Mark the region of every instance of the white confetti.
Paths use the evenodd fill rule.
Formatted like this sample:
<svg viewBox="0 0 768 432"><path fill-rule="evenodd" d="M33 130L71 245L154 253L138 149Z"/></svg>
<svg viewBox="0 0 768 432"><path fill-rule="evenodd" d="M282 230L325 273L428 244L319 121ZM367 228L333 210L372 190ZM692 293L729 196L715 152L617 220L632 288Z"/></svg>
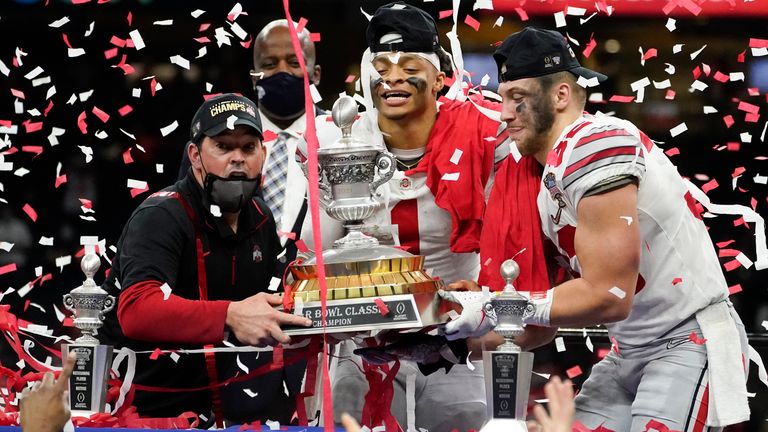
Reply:
<svg viewBox="0 0 768 432"><path fill-rule="evenodd" d="M54 242L54 238L53 237L49 237L41 236L39 243L40 245L49 246L53 246Z"/></svg>
<svg viewBox="0 0 768 432"><path fill-rule="evenodd" d="M766 320L762 321L761 325L768 331L768 321L764 321Z"/></svg>
<svg viewBox="0 0 768 432"><path fill-rule="evenodd" d="M448 181L457 181L459 178L460 173L458 172L454 172L456 173L446 173L442 176L441 180Z"/></svg>
<svg viewBox="0 0 768 432"><path fill-rule="evenodd" d="M745 269L749 269L753 264L753 262L745 255L741 252L735 257L736 260L740 262Z"/></svg>
<svg viewBox="0 0 768 432"><path fill-rule="evenodd" d="M752 139L752 138L751 134L747 132L744 132L740 134L740 140L744 143L750 143Z"/></svg>
<svg viewBox="0 0 768 432"><path fill-rule="evenodd" d="M281 282L282 282L280 278L274 277L272 277L269 284L268 289L270 291L277 291L280 286Z"/></svg>
<svg viewBox="0 0 768 432"><path fill-rule="evenodd" d="M217 217L221 217L222 214L219 206L214 204L211 204L210 209L209 209L212 216Z"/></svg>
<svg viewBox="0 0 768 432"><path fill-rule="evenodd" d="M555 339L555 343L557 352L562 352L566 351L566 349L563 337L558 337Z"/></svg>
<svg viewBox="0 0 768 432"><path fill-rule="evenodd" d="M164 171L164 165L162 164L156 164L156 172L162 174Z"/></svg>
<svg viewBox="0 0 768 432"><path fill-rule="evenodd" d="M68 17L66 16L65 16L49 24L49 27L54 28L59 28L70 21Z"/></svg>
<svg viewBox="0 0 768 432"><path fill-rule="evenodd" d="M236 36L242 40L244 40L248 37L248 33L238 24L234 22L230 23L230 29Z"/></svg>
<svg viewBox="0 0 768 432"><path fill-rule="evenodd" d="M745 77L745 76L743 72L733 72L729 74L729 80L732 82L740 81L744 81Z"/></svg>
<svg viewBox="0 0 768 432"><path fill-rule="evenodd" d="M476 0L473 6L473 10L484 9L491 10L495 9L494 8L492 0Z"/></svg>
<svg viewBox="0 0 768 432"><path fill-rule="evenodd" d="M626 292L618 287L615 286L610 289L609 290L610 293L614 295L620 299L624 299L626 296Z"/></svg>
<svg viewBox="0 0 768 432"><path fill-rule="evenodd" d="M751 50L752 56L757 57L764 56L768 55L768 48L762 47L758 48L752 48Z"/></svg>
<svg viewBox="0 0 768 432"><path fill-rule="evenodd" d="M26 79L31 80L35 78L41 74L45 72L44 71L40 66L37 66L36 68L29 72L24 76Z"/></svg>
<svg viewBox="0 0 768 432"><path fill-rule="evenodd" d="M564 13L561 11L557 11L554 15L556 26L558 28L564 27L566 26L566 22Z"/></svg>
<svg viewBox="0 0 768 432"><path fill-rule="evenodd" d="M547 373L540 373L533 371L532 373L535 375L539 376L549 381L551 374Z"/></svg>
<svg viewBox="0 0 768 432"><path fill-rule="evenodd" d="M173 24L173 19L168 19L166 20L161 20L155 21L154 20L153 25L162 26L172 26Z"/></svg>
<svg viewBox="0 0 768 432"><path fill-rule="evenodd" d="M230 16L233 21L237 19L243 12L243 9L241 4L240 3L236 3L228 13L227 15L229 18Z"/></svg>
<svg viewBox="0 0 768 432"><path fill-rule="evenodd" d="M598 12L593 12L589 17L585 18L580 18L580 25L582 25L594 17L597 13Z"/></svg>
<svg viewBox="0 0 768 432"><path fill-rule="evenodd" d="M504 19L504 17L503 16L499 16L495 22L493 26L494 28L498 26L498 27L502 26Z"/></svg>
<svg viewBox="0 0 768 432"><path fill-rule="evenodd" d="M227 119L226 124L227 129L232 130L235 128L235 123L238 119L238 117L234 115L230 115Z"/></svg>
<svg viewBox="0 0 768 432"><path fill-rule="evenodd" d="M200 16L205 13L205 11L198 9L195 10L191 12L191 16L194 18L198 18Z"/></svg>
<svg viewBox="0 0 768 432"><path fill-rule="evenodd" d="M620 218L626 220L628 226L630 226L632 224L633 220L634 219L630 216L620 216Z"/></svg>
<svg viewBox="0 0 768 432"><path fill-rule="evenodd" d="M699 80L695 80L692 84L691 87L693 90L697 90L701 91L705 90L708 86L707 84Z"/></svg>
<svg viewBox="0 0 768 432"><path fill-rule="evenodd" d="M704 106L703 109L703 113L706 114L710 114L717 113L718 111L717 109L711 106Z"/></svg>
<svg viewBox="0 0 768 432"><path fill-rule="evenodd" d="M198 51L198 55L194 58L198 59L204 57L207 53L207 47L203 46L204 47L200 47Z"/></svg>
<svg viewBox="0 0 768 432"><path fill-rule="evenodd" d="M138 51L144 48L145 44L142 37L139 32L138 29L135 29L130 32L129 31L129 36L132 40L135 48Z"/></svg>
<svg viewBox="0 0 768 432"><path fill-rule="evenodd" d="M664 71L670 75L674 75L676 70L675 66L669 63L665 63L666 67Z"/></svg>
<svg viewBox="0 0 768 432"><path fill-rule="evenodd" d="M677 54L677 53L681 52L684 45L685 44L677 44L673 45L673 54Z"/></svg>
<svg viewBox="0 0 768 432"><path fill-rule="evenodd" d="M258 392L253 392L252 390L248 389L243 389L243 390L248 396L252 398L258 395Z"/></svg>
<svg viewBox="0 0 768 432"><path fill-rule="evenodd" d="M0 73L5 74L3 75L9 76L10 70L5 64L4 62L0 61Z"/></svg>
<svg viewBox="0 0 768 432"><path fill-rule="evenodd" d="M78 146L83 154L85 155L86 159L86 163L89 163L93 158L93 150L91 147L85 146Z"/></svg>
<svg viewBox="0 0 768 432"><path fill-rule="evenodd" d="M451 158L450 157L450 162L456 165L458 164L463 154L463 151L459 149L455 149L455 150Z"/></svg>
<svg viewBox="0 0 768 432"><path fill-rule="evenodd" d="M177 363L180 357L180 355L179 354L175 352L171 352L169 355L169 356L173 361Z"/></svg>
<svg viewBox="0 0 768 432"><path fill-rule="evenodd" d="M654 88L659 89L665 89L671 87L671 82L668 78L663 81L659 82L653 81Z"/></svg>
<svg viewBox="0 0 768 432"><path fill-rule="evenodd" d="M578 16L584 16L586 13L586 9L584 8L568 6L567 9L566 13L567 15Z"/></svg>
<svg viewBox="0 0 768 432"><path fill-rule="evenodd" d="M759 184L768 184L768 176L763 176L757 173L753 179L754 183Z"/></svg>
<svg viewBox="0 0 768 432"><path fill-rule="evenodd" d="M15 243L5 242L7 241L4 241L0 242L0 249L5 251L8 252L13 248L14 244Z"/></svg>
<svg viewBox="0 0 768 432"><path fill-rule="evenodd" d="M214 36L216 40L217 44L219 48L223 45L227 45L231 46L230 37L232 36L221 27L216 27Z"/></svg>
<svg viewBox="0 0 768 432"><path fill-rule="evenodd" d="M55 259L55 263L56 267L62 268L67 265L71 264L71 256L61 256L63 257L58 257Z"/></svg>
<svg viewBox="0 0 768 432"><path fill-rule="evenodd" d="M241 362L240 357L238 354L236 357L236 363L239 368L246 374L248 374L250 371L248 367L244 364Z"/></svg>
<svg viewBox="0 0 768 432"><path fill-rule="evenodd" d="M312 99L315 104L316 104L322 101L322 97L314 84L310 84L309 88Z"/></svg>
<svg viewBox="0 0 768 432"><path fill-rule="evenodd" d="M141 96L141 89L139 88L133 88L131 93L133 98L140 98Z"/></svg>
<svg viewBox="0 0 768 432"><path fill-rule="evenodd" d="M686 125L684 121L683 123L680 124L671 129L670 128L671 137L675 137L688 130Z"/></svg>
<svg viewBox="0 0 768 432"><path fill-rule="evenodd" d="M188 60L183 57L179 55L175 55L175 56L170 57L170 62L179 66L187 70L191 69L190 68L190 64Z"/></svg>
<svg viewBox="0 0 768 432"><path fill-rule="evenodd" d="M84 33L84 37L87 37L91 35L94 29L95 23L95 21L92 21L89 26L87 31Z"/></svg>
<svg viewBox="0 0 768 432"><path fill-rule="evenodd" d="M163 300L168 300L172 292L172 290L170 286L166 283L159 287L163 294Z"/></svg>
<svg viewBox="0 0 768 432"><path fill-rule="evenodd" d="M597 77L586 78L582 76L579 75L577 82L578 85L584 88L594 87L600 84L598 80Z"/></svg>
<svg viewBox="0 0 768 432"><path fill-rule="evenodd" d="M148 187L148 185L146 181L137 180L133 179L127 179L127 186L128 188L137 189L144 189Z"/></svg>
<svg viewBox="0 0 768 432"><path fill-rule="evenodd" d="M72 58L77 57L78 57L85 54L85 50L81 48L68 48L68 57Z"/></svg>
<svg viewBox="0 0 768 432"><path fill-rule="evenodd" d="M691 60L695 59L707 46L706 44L703 46L698 50L690 54L690 56Z"/></svg>
<svg viewBox="0 0 768 432"><path fill-rule="evenodd" d="M665 25L666 28L671 32L673 32L676 28L676 20L672 18L668 18L667 22Z"/></svg>
<svg viewBox="0 0 768 432"><path fill-rule="evenodd" d="M178 121L174 120L171 124L162 128L161 129L161 135L164 137L168 135L174 131L178 128Z"/></svg>
<svg viewBox="0 0 768 432"><path fill-rule="evenodd" d="M594 347L592 342L589 336L587 336L585 343L590 352L594 352Z"/></svg>

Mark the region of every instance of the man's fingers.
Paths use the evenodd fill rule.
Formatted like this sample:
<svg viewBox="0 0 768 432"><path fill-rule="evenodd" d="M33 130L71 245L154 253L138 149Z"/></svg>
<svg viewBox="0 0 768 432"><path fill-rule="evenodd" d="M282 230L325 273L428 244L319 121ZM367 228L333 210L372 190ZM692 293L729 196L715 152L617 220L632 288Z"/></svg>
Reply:
<svg viewBox="0 0 768 432"><path fill-rule="evenodd" d="M351 415L347 413L343 413L341 419L342 426L345 428L346 432L358 432L361 430L360 426L357 422Z"/></svg>
<svg viewBox="0 0 768 432"><path fill-rule="evenodd" d="M70 376L71 376L76 362L77 354L74 352L70 352L68 356L64 360L64 362L62 366L62 370L56 382L55 386L58 391L63 391L67 390Z"/></svg>
<svg viewBox="0 0 768 432"><path fill-rule="evenodd" d="M463 290L474 291L480 291L481 289L479 285L475 281L467 280L459 280L447 285L448 290L454 290L459 291Z"/></svg>
<svg viewBox="0 0 768 432"><path fill-rule="evenodd" d="M549 430L547 427L550 421L549 415L543 406L539 404L536 404L533 409L533 413L536 420L542 427L545 430Z"/></svg>
<svg viewBox="0 0 768 432"><path fill-rule="evenodd" d="M272 339L277 343L286 344L290 342L290 336L281 331L280 327L275 324L270 325L268 329Z"/></svg>
<svg viewBox="0 0 768 432"><path fill-rule="evenodd" d="M301 326L308 327L312 325L312 321L304 316L296 315L283 312L277 312L276 321L281 325L296 325Z"/></svg>
<svg viewBox="0 0 768 432"><path fill-rule="evenodd" d="M275 306L282 305L282 297L277 295L271 294L262 293L256 295L262 295L271 306Z"/></svg>

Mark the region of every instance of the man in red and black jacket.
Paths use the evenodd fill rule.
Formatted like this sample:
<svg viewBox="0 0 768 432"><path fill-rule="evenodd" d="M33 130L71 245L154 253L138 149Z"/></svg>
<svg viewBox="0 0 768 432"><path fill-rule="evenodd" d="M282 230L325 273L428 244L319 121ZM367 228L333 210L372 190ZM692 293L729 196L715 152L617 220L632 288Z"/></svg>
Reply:
<svg viewBox="0 0 768 432"><path fill-rule="evenodd" d="M261 184L260 173L266 154L259 115L253 102L242 96L226 94L210 98L199 108L192 121L191 140L186 150L192 165L187 176L172 186L149 196L130 217L118 243L118 252L105 287L117 300L117 307L108 315L101 335L104 342L137 351L135 384L171 389L200 388L204 390L180 392L136 391L134 403L140 415L152 417L173 417L188 411L219 421L223 418L236 422L272 419L288 423L294 410L293 402L284 391L283 381L290 367L226 386L226 392L215 386L241 372L236 356L251 356L241 363L252 364L256 356L265 365L271 361L271 352L228 354L182 354L176 359L166 353L152 360L147 352L160 350L198 349L220 344L227 339L238 345L266 346L289 342L289 337L279 329L281 325L310 325L309 319L276 311L275 306L281 304L281 298L267 293L281 246L270 209L253 193ZM289 380L298 388L303 368L294 372L300 379Z"/></svg>

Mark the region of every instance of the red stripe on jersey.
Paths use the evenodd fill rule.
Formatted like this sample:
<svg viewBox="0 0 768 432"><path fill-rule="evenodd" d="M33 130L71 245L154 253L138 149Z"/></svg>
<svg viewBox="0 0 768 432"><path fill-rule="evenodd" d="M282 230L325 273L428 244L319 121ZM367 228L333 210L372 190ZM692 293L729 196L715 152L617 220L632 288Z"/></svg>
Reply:
<svg viewBox="0 0 768 432"><path fill-rule="evenodd" d="M576 255L575 250L574 242L575 234L575 227L569 225L565 225L561 229L557 231L558 243L561 249L566 252L569 258L572 258Z"/></svg>
<svg viewBox="0 0 768 432"><path fill-rule="evenodd" d="M654 144L652 140L644 133L641 131L639 132L640 138L640 140L645 147L648 152L650 152L651 151Z"/></svg>
<svg viewBox="0 0 768 432"><path fill-rule="evenodd" d="M708 407L709 387L708 383L705 388L699 408L698 412L696 415L694 427L692 432L702 432L705 426L708 414Z"/></svg>
<svg viewBox="0 0 768 432"><path fill-rule="evenodd" d="M609 148L592 154L568 166L563 175L563 180L565 178L574 172L593 162L615 156L628 155L636 155L636 147L632 146L626 146L624 147L619 147Z"/></svg>
<svg viewBox="0 0 768 432"><path fill-rule="evenodd" d="M583 137L576 143L575 148L582 146L600 139L617 136L631 136L630 133L623 129L613 129L615 130L610 130L599 132Z"/></svg>
<svg viewBox="0 0 768 432"><path fill-rule="evenodd" d="M582 129L592 123L589 121L583 121L583 122L579 124L573 128L567 133L565 139L569 139L573 137Z"/></svg>
<svg viewBox="0 0 768 432"><path fill-rule="evenodd" d="M394 206L391 212L391 222L398 226L398 233L401 246L407 251L415 255L420 255L420 248L418 208L417 199L410 199L401 201Z"/></svg>

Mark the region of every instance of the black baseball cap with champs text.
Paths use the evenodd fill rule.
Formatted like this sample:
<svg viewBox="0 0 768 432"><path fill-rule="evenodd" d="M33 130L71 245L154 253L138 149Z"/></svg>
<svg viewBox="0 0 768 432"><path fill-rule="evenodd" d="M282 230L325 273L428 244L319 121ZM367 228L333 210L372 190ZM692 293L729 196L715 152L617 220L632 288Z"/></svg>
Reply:
<svg viewBox="0 0 768 432"><path fill-rule="evenodd" d="M209 98L199 107L192 120L190 134L191 140L196 143L200 143L203 136L215 137L234 125L244 125L253 128L263 140L263 134L262 125L256 104L246 97L231 93L226 93Z"/></svg>

